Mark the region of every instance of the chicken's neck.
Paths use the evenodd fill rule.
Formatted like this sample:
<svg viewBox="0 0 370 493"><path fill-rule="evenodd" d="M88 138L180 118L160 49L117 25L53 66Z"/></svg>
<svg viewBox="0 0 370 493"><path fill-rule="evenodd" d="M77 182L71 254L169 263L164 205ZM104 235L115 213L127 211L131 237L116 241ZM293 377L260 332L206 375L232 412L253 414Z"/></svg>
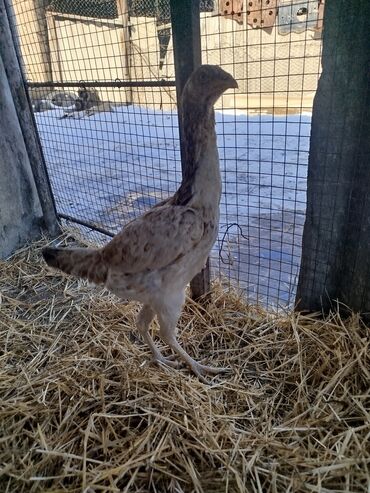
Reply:
<svg viewBox="0 0 370 493"><path fill-rule="evenodd" d="M185 162L185 169L182 182L179 189L176 193L174 199L176 204L181 205L189 204L194 207L206 206L217 208L220 200L221 192L221 179L215 129L215 121L213 105L200 105L196 103L189 102L185 100L183 106L183 118Z"/></svg>

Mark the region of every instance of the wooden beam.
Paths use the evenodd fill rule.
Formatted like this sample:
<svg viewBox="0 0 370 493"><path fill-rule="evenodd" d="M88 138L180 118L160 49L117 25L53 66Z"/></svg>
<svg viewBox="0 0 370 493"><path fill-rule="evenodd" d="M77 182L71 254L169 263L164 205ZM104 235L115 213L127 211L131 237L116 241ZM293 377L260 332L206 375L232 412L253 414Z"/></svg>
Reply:
<svg viewBox="0 0 370 493"><path fill-rule="evenodd" d="M184 142L182 120L181 95L184 87L188 79L194 70L201 65L200 19L199 0L170 0L175 71L178 114L180 141L181 161L183 175L186 167L184 148ZM192 299L198 299L210 291L210 263L208 258L206 266L190 283Z"/></svg>
<svg viewBox="0 0 370 493"><path fill-rule="evenodd" d="M7 75L4 66L2 56L0 51L0 92L1 96L0 103L0 171L0 259L5 259L19 248L24 246L28 242L41 238L40 220L42 216L37 191L24 141ZM0 16L2 15L0 2Z"/></svg>
<svg viewBox="0 0 370 493"><path fill-rule="evenodd" d="M51 54L48 36L48 27L47 23L46 14L47 0L33 0L34 2L35 15L37 24L37 31L36 35L38 40L38 44L41 50L41 55L43 67L43 74L44 80L51 80L52 74Z"/></svg>
<svg viewBox="0 0 370 493"><path fill-rule="evenodd" d="M0 0L0 52L4 65L6 73L24 140L36 185L43 214L44 223L47 230L51 235L56 235L60 234L60 228L57 219L56 209L49 179L32 109L28 94L25 89L24 77L16 51L14 40L16 36L16 32L11 30L11 25L8 18L9 11L6 7L6 0Z"/></svg>
<svg viewBox="0 0 370 493"><path fill-rule="evenodd" d="M56 24L56 16L51 12L46 12L46 19L48 30L48 34L51 56L52 73L50 78L45 81L57 81L61 83L63 82L63 73L61 59L60 54L60 50L58 38Z"/></svg>
<svg viewBox="0 0 370 493"><path fill-rule="evenodd" d="M369 76L370 56L370 37L368 31L368 23L370 16L370 2L366 0L352 2L338 0L325 2L323 41L322 71L313 107L308 173L307 210L303 238L302 259L297 294L297 309L311 311L336 309L338 300L342 309L346 305L352 310L370 315L370 136L370 80Z"/></svg>
<svg viewBox="0 0 370 493"><path fill-rule="evenodd" d="M132 69L132 52L130 32L129 15L128 8L128 4L127 0L117 0L117 9L122 25L122 30L121 34L122 38L122 41L120 45L122 52L122 57L124 64L124 81L131 81ZM133 104L133 89L128 87L125 91L126 99L126 104Z"/></svg>

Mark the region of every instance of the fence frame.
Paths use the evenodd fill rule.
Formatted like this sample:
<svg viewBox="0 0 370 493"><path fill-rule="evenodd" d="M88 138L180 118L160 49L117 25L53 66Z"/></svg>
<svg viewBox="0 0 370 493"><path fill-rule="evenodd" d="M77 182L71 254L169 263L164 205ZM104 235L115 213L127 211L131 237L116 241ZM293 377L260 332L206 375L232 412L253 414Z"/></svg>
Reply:
<svg viewBox="0 0 370 493"><path fill-rule="evenodd" d="M308 171L306 219L303 236L301 266L297 292L297 309L301 310L329 312L332 308L346 312L348 308L364 314L370 320L370 217L368 212L370 207L370 137L370 39L368 35L367 22L370 17L370 5L367 0L363 0L347 5L346 0L327 1L325 8L322 64L323 68L313 105Z"/></svg>
<svg viewBox="0 0 370 493"><path fill-rule="evenodd" d="M201 65L201 47L200 24L200 4L199 0L170 0L172 32L174 52L175 74L179 128L182 171L184 176L186 163L184 148L184 134L182 118L181 97L183 89L192 72ZM192 298L196 300L210 292L211 287L210 282L210 260L208 257L206 265L199 274L197 274L190 284Z"/></svg>
<svg viewBox="0 0 370 493"><path fill-rule="evenodd" d="M57 212L40 140L38 134L30 100L28 93L21 61L21 57L16 45L17 34L16 29L12 22L11 9L9 0L0 0L0 10L3 12L0 16L0 36L1 40L0 47L5 68L16 109L19 122L37 189L43 215L44 225L49 234L56 237L61 232L58 220Z"/></svg>

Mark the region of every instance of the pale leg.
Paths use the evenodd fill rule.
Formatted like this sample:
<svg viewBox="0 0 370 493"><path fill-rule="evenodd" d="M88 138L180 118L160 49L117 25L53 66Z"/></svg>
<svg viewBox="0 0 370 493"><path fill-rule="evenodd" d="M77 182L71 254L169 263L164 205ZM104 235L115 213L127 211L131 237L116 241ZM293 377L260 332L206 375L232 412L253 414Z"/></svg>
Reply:
<svg viewBox="0 0 370 493"><path fill-rule="evenodd" d="M158 348L155 344L152 338L149 333L150 324L154 317L155 313L149 305L144 305L139 314L137 318L137 325L138 329L144 340L148 345L152 353L154 362L161 363L174 367L178 367L178 362L169 360L170 359L163 356Z"/></svg>
<svg viewBox="0 0 370 493"><path fill-rule="evenodd" d="M158 311L158 316L160 327L160 334L162 338L171 348L174 352L178 354L183 361L189 365L192 370L203 383L208 383L203 374L207 373L214 374L218 374L229 370L228 369L222 368L216 368L203 365L195 361L180 345L176 339L176 325L181 311L182 303L180 304L173 303L172 305L168 305L159 310Z"/></svg>

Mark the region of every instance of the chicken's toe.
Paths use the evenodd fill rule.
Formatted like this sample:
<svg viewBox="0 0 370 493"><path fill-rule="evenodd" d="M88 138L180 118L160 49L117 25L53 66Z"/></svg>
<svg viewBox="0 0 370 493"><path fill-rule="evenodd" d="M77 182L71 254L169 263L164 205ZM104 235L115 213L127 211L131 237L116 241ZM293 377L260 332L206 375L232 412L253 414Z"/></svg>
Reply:
<svg viewBox="0 0 370 493"><path fill-rule="evenodd" d="M215 375L223 373L226 373L231 371L231 369L226 367L215 367L199 364L201 363L197 363L198 369L199 369L201 373L206 373Z"/></svg>
<svg viewBox="0 0 370 493"><path fill-rule="evenodd" d="M178 368L180 366L181 362L177 360L174 360L173 357L166 357L161 355L160 357L154 357L152 360L152 362L162 365L160 364L174 368Z"/></svg>
<svg viewBox="0 0 370 493"><path fill-rule="evenodd" d="M191 365L191 368L194 374L198 377L201 382L206 384L210 384L211 382L206 379L204 375L206 374L210 374L215 375L222 373L228 372L232 371L228 368L218 368L200 364L201 363L196 363L195 365Z"/></svg>

